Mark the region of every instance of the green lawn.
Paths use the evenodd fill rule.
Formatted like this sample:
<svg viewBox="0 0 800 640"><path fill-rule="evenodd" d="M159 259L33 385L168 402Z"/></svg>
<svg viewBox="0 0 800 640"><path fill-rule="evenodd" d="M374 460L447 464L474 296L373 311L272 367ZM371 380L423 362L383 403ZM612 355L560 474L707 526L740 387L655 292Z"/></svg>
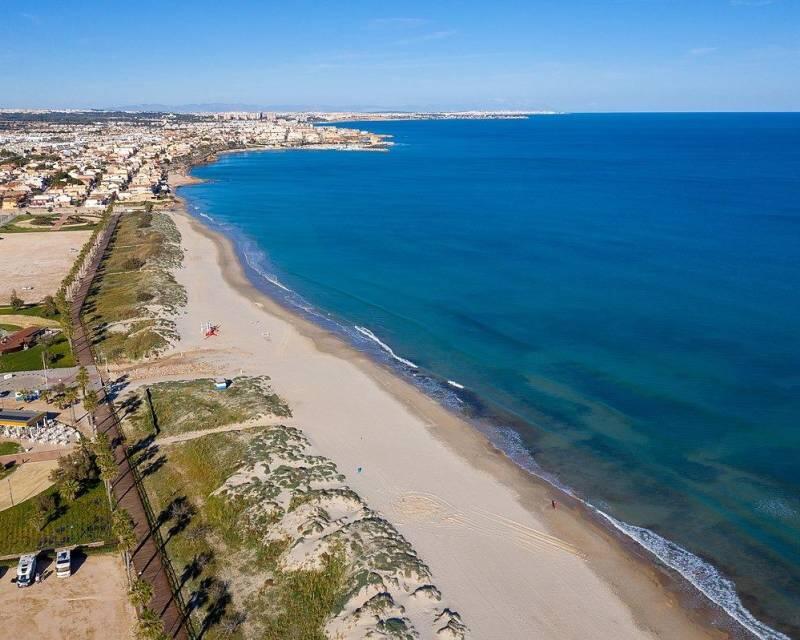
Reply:
<svg viewBox="0 0 800 640"><path fill-rule="evenodd" d="M99 481L95 486L84 493L72 503L61 503L57 517L46 524L43 530L39 531L31 522L32 516L35 511L35 497L6 510L0 512L0 555L28 552L43 549L102 541L109 543L113 542L111 530L110 510L104 486ZM51 487L47 492L56 493L56 487Z"/></svg>
<svg viewBox="0 0 800 640"><path fill-rule="evenodd" d="M10 475L17 469L18 465L15 464L7 467L0 465L0 481L6 478Z"/></svg>
<svg viewBox="0 0 800 640"><path fill-rule="evenodd" d="M21 327L12 324L0 323L0 329L10 332L15 332L21 329Z"/></svg>
<svg viewBox="0 0 800 640"><path fill-rule="evenodd" d="M46 316L43 305L39 304L28 305L18 310L13 309L7 305L0 306L0 316L7 315L18 315L39 317L46 318L53 320L58 320L59 314L57 313L52 316Z"/></svg>
<svg viewBox="0 0 800 640"><path fill-rule="evenodd" d="M0 455L8 455L17 453L23 449L18 443L10 441L0 441Z"/></svg>
<svg viewBox="0 0 800 640"><path fill-rule="evenodd" d="M7 373L19 371L42 370L42 352L45 348L41 343L29 349L0 356L0 373ZM56 356L56 360L48 364L48 368L67 367L75 366L75 360L66 338L59 336L55 343L47 349Z"/></svg>
<svg viewBox="0 0 800 640"><path fill-rule="evenodd" d="M59 217L59 214L54 214L38 215L24 214L17 217L12 222L8 223L0 228L0 233L19 233L42 232L52 231L52 227ZM82 224L73 224L73 226L64 226L59 231L94 230L96 223L85 219ZM19 226L17 223L34 220L35 219L42 221L40 224L33 224L30 226Z"/></svg>

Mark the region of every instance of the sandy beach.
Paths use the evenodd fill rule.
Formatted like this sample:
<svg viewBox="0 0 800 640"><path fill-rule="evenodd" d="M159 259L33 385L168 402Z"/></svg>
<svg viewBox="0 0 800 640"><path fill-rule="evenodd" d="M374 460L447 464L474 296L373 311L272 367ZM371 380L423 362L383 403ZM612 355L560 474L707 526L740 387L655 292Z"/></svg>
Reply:
<svg viewBox="0 0 800 640"><path fill-rule="evenodd" d="M697 638L721 636L703 623L703 610L685 610L664 571L637 557L551 487L522 470L500 453L473 427L333 335L284 309L254 288L247 279L228 240L211 231L182 211L175 215L185 253L184 265L175 275L188 291L188 305L176 321L181 339L161 362L166 377L179 377L183 368L223 375L270 375L275 390L291 404L295 422L321 453L334 460L352 488L399 529L426 562L447 599L454 604L475 638ZM220 326L219 336L204 339L199 328L209 322Z"/></svg>

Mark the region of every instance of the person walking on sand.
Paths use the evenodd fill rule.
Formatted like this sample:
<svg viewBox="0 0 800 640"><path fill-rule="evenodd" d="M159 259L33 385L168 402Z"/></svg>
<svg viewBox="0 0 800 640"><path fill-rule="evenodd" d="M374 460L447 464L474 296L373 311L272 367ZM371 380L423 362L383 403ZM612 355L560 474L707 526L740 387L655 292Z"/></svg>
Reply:
<svg viewBox="0 0 800 640"><path fill-rule="evenodd" d="M556 504L555 500L551 500L552 509L556 510Z"/></svg>

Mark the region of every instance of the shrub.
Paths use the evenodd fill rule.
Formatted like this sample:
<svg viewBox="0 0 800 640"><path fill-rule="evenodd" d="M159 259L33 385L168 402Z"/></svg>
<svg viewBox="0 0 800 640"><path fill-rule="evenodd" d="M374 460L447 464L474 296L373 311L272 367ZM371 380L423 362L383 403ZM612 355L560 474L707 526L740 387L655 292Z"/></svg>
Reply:
<svg viewBox="0 0 800 640"><path fill-rule="evenodd" d="M17 294L16 289L13 289L10 298L9 302L11 307L13 311L18 311L23 308L24 302Z"/></svg>
<svg viewBox="0 0 800 640"><path fill-rule="evenodd" d="M130 271L138 270L144 266L145 262L143 259L136 257L130 257L123 262L122 266L123 270Z"/></svg>
<svg viewBox="0 0 800 640"><path fill-rule="evenodd" d="M58 314L58 311L55 300L52 295L46 295L43 301L43 315L46 317L52 317Z"/></svg>

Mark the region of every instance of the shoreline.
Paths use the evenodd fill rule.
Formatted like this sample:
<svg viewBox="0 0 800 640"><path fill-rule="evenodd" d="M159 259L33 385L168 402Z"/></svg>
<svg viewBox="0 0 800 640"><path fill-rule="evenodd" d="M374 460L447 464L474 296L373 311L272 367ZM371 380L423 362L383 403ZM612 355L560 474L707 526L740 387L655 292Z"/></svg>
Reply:
<svg viewBox="0 0 800 640"><path fill-rule="evenodd" d="M721 637L738 626L720 608L710 602L673 571L663 566L646 549L606 522L583 503L517 465L470 422L452 412L386 367L356 349L325 329L285 307L254 285L248 277L240 255L232 239L207 225L189 212L181 198L182 214L193 230L212 241L217 251L217 263L227 284L241 296L267 313L289 323L301 334L312 341L318 350L353 364L410 411L425 421L428 433L482 473L488 473L514 495L516 501L532 514L542 518L547 517L551 499L558 499L559 519L548 518L547 525L551 532L577 543L593 572L600 576L615 595L625 602L641 630L650 629L656 637L695 638ZM466 621L470 619L470 608L459 605ZM570 523L564 522L563 514L569 514ZM186 184L198 181L189 175ZM661 606L653 606L655 601L661 601Z"/></svg>

